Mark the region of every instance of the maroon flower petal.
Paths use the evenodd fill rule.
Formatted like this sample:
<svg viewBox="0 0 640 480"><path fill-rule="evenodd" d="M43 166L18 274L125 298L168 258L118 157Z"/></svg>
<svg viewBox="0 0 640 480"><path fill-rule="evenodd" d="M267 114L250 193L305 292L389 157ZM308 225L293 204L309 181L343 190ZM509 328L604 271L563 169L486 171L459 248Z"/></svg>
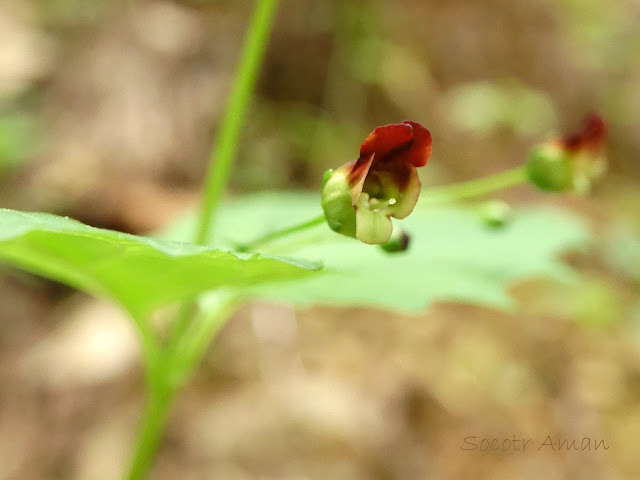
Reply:
<svg viewBox="0 0 640 480"><path fill-rule="evenodd" d="M404 151L399 154L404 162L409 163L417 167L425 166L432 153L432 137L430 131L424 127L420 123L409 121L405 121L404 124L412 125L413 133L413 138L408 150Z"/></svg>
<svg viewBox="0 0 640 480"><path fill-rule="evenodd" d="M374 153L379 161L393 151L407 146L412 140L414 135L413 128L410 124L405 122L378 127L368 136L362 144L360 150L360 158L367 158Z"/></svg>
<svg viewBox="0 0 640 480"><path fill-rule="evenodd" d="M416 168L424 166L430 157L432 148L432 138L430 132L419 123L410 121L405 121L376 128L361 145L359 158L347 163L335 170L328 171L323 181L322 205L329 225L334 231L349 236L354 236L365 243L382 244L388 241L392 233L393 227L390 217L401 219L409 215L416 205L420 192L420 181Z"/></svg>
<svg viewBox="0 0 640 480"><path fill-rule="evenodd" d="M353 161L347 164L348 171L347 176L347 180L351 190L352 204L355 205L363 189L365 180L373 163L375 154L371 154L368 158L360 157L357 161Z"/></svg>
<svg viewBox="0 0 640 480"><path fill-rule="evenodd" d="M581 128L579 132L566 136L560 140L561 145L569 152L575 152L586 148L596 150L602 149L607 133L607 128L604 120L599 114L589 114L584 120Z"/></svg>
<svg viewBox="0 0 640 480"><path fill-rule="evenodd" d="M365 140L361 145L360 156L356 161L349 164L348 182L352 190L352 197L354 206L362 191L365 178L372 172L384 172L392 178L397 188L402 191L409 185L411 176L408 167L420 167L426 164L431 154L432 148L432 138L430 132L418 122L408 121L377 127Z"/></svg>

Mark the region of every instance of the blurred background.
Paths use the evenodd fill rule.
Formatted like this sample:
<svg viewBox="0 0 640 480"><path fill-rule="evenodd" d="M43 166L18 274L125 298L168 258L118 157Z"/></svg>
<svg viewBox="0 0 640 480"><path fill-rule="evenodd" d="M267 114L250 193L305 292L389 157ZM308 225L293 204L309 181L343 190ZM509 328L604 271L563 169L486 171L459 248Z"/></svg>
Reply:
<svg viewBox="0 0 640 480"><path fill-rule="evenodd" d="M306 310L256 303L241 308L214 342L202 368L176 404L153 474L153 479L387 479L640 478L640 122L640 0L448 0L282 0L230 185L229 195L266 190L319 189L323 171L354 158L362 140L375 126L412 118L431 129L435 151L422 179L426 186L476 178L522 164L531 145L577 127L585 113L599 110L609 122L609 173L588 197L546 196L525 186L498 195L513 204L556 204L583 216L594 233L591 249L566 258L583 276L570 287L535 278L510 289L521 305L515 314L442 302L418 317L364 309L313 308ZM222 114L253 3L218 0L3 0L0 4L0 206L69 215L92 225L141 234L159 230L196 205L212 142ZM142 375L135 335L127 319L115 307L48 281L0 266L0 479L116 479L125 467L142 401ZM531 451L463 451L465 437L509 439L532 439ZM536 450L547 438L605 440L608 451Z"/></svg>

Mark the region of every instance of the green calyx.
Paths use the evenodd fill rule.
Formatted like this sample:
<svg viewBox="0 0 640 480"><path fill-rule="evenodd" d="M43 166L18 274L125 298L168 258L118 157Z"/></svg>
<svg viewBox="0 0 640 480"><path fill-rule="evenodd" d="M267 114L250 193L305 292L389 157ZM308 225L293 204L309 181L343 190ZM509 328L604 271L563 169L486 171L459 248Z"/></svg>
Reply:
<svg viewBox="0 0 640 480"><path fill-rule="evenodd" d="M334 170L330 169L325 172L323 179L321 201L322 207L328 224L331 229L340 234L352 237L356 237L356 212L352 203L351 190L344 170Z"/></svg>

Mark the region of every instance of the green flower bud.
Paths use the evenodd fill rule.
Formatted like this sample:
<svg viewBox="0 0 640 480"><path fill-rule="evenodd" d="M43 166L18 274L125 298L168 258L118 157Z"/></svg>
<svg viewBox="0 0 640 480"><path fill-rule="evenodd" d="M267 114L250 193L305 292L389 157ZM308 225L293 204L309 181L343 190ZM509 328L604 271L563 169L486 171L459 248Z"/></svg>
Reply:
<svg viewBox="0 0 640 480"><path fill-rule="evenodd" d="M537 146L530 153L526 168L528 177L531 182L543 191L558 192L571 189L573 184L573 175L571 163L571 157L562 149L560 145L551 143Z"/></svg>
<svg viewBox="0 0 640 480"><path fill-rule="evenodd" d="M410 244L410 237L408 233L404 230L400 230L393 233L391 239L387 242L379 246L384 251L388 253L398 253L403 252L407 250Z"/></svg>
<svg viewBox="0 0 640 480"><path fill-rule="evenodd" d="M526 167L529 180L541 190L554 192L571 191L578 193L585 193L589 191L593 182L603 174L606 168L606 160L604 152L604 144L606 136L606 126L602 118L597 115L588 115L585 120L581 129L578 133L556 139L535 147L530 153Z"/></svg>
<svg viewBox="0 0 640 480"><path fill-rule="evenodd" d="M505 226L511 219L513 215L513 211L509 204L501 200L491 200L484 203L479 206L479 213L481 218L486 225L491 228L500 228Z"/></svg>

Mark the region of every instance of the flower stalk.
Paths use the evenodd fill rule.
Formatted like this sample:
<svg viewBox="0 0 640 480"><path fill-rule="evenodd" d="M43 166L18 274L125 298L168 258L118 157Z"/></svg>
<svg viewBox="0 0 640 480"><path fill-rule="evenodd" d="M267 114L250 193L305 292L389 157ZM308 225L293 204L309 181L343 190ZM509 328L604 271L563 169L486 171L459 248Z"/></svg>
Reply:
<svg viewBox="0 0 640 480"><path fill-rule="evenodd" d="M317 226L325 223L326 219L323 214L309 220L278 230L270 232L248 243L239 244L235 247L238 252L247 252L252 251L264 245L274 241Z"/></svg>
<svg viewBox="0 0 640 480"><path fill-rule="evenodd" d="M155 336L155 332L143 331L143 342L147 375L147 399L137 435L136 445L126 479L131 480L142 480L148 478L155 457L160 444L172 402L180 388L199 362L210 341L232 312L236 304L234 297L222 302L213 314L200 316L192 302L185 303L179 311L168 341L162 346ZM211 241L213 220L227 184L245 116L252 97L259 69L263 59L271 28L279 0L257 0L228 103L210 159L209 169L205 181L203 202L195 242L203 245ZM148 319L143 319L143 324L148 325Z"/></svg>
<svg viewBox="0 0 640 480"><path fill-rule="evenodd" d="M453 184L440 187L436 187L425 189L418 203L419 206L429 206L471 199L490 194L496 191L528 183L529 181L527 175L526 166L519 166L512 169L501 172L478 179Z"/></svg>
<svg viewBox="0 0 640 480"><path fill-rule="evenodd" d="M232 87L226 112L221 124L214 148L211 153L208 172L206 176L204 188L204 198L199 221L199 227L196 237L196 243L203 244L211 243L214 217L229 179L233 162L239 141L242 126L251 100L258 74L259 68L262 63L275 13L277 9L278 0L258 0L249 29L246 41Z"/></svg>

